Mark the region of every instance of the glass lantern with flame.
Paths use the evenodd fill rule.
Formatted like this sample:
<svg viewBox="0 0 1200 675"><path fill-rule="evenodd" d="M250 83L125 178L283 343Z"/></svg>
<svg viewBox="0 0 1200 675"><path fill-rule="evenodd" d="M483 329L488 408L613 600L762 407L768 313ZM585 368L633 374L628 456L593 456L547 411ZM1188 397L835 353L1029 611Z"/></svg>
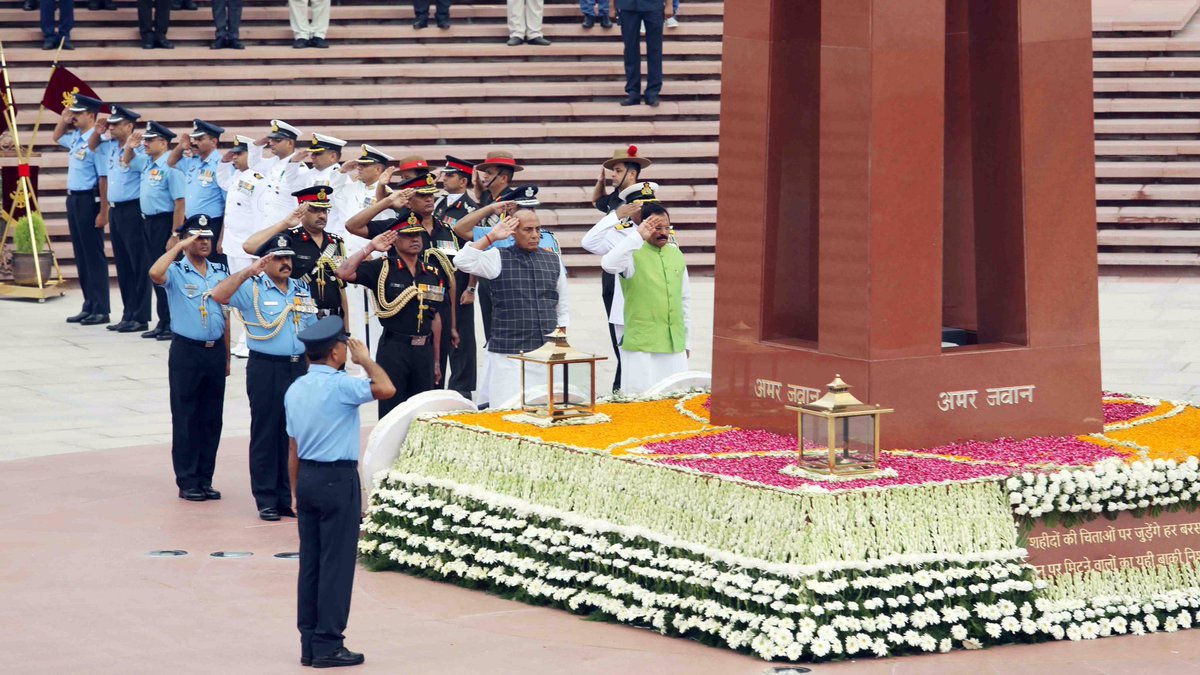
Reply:
<svg viewBox="0 0 1200 675"><path fill-rule="evenodd" d="M798 413L798 444L799 468L811 472L834 476L864 474L879 471L880 416L894 411L875 405L865 404L849 393L850 386L837 375L825 395L813 402L800 406L786 406Z"/></svg>
<svg viewBox="0 0 1200 675"><path fill-rule="evenodd" d="M554 422L590 416L595 414L595 397L596 363L607 358L578 351L569 345L564 331L558 329L546 336L550 339L539 349L508 357L521 362L521 406L524 413ZM532 395L533 388L537 384L527 379L527 367L533 365L545 365L546 379L545 401L540 403L541 395ZM572 366L588 369L589 386L587 392L573 397L570 378ZM556 381L556 370L561 376Z"/></svg>

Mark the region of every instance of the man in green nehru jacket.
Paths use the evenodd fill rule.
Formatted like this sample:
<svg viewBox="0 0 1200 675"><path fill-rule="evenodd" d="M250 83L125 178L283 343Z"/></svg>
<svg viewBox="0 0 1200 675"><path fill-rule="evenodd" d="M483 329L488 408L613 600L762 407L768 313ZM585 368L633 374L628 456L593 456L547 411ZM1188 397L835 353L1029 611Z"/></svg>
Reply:
<svg viewBox="0 0 1200 675"><path fill-rule="evenodd" d="M604 271L617 275L624 295L624 332L621 338L622 390L629 395L643 392L672 374L687 371L689 354L690 283L683 255L678 246L671 241L672 230L667 210L660 203L643 204L641 224L637 227L625 230L625 239L603 256L601 263Z"/></svg>

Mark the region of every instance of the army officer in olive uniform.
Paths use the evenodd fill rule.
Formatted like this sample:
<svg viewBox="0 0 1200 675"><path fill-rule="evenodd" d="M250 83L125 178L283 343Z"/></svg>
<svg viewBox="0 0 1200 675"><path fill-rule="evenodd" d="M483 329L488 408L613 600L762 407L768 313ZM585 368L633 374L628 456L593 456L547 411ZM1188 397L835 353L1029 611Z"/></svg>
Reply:
<svg viewBox="0 0 1200 675"><path fill-rule="evenodd" d="M439 309L449 297L447 278L438 265L426 263L423 254L425 230L421 225L402 221L392 229L379 235L339 266L337 273L343 280L366 286L372 293L384 332L377 351L377 360L390 377L398 392L393 398L379 401L379 417L383 418L392 409L415 394L432 389L441 378L439 363L442 325ZM375 251L385 252L394 247L395 256L363 261Z"/></svg>

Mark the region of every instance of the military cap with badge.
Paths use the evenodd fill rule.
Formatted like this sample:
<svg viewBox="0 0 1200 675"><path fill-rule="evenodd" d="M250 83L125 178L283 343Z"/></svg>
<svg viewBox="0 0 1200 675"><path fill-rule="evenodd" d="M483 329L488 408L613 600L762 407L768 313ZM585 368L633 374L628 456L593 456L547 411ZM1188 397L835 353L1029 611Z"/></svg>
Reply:
<svg viewBox="0 0 1200 675"><path fill-rule="evenodd" d="M90 112L94 113L99 112L104 103L99 99L81 94L75 94L68 108L71 112L77 113Z"/></svg>
<svg viewBox="0 0 1200 675"><path fill-rule="evenodd" d="M387 164L394 160L394 158L368 144L362 144L361 149L362 154L354 161L360 164Z"/></svg>
<svg viewBox="0 0 1200 675"><path fill-rule="evenodd" d="M288 235L280 233L276 235L265 242L256 250L255 255L259 257L275 256L282 257L291 257L295 255L291 239Z"/></svg>
<svg viewBox="0 0 1200 675"><path fill-rule="evenodd" d="M176 231L180 239L185 239L192 236L197 236L201 238L211 238L215 235L213 231L209 226L209 216L202 214L198 214L188 218L178 227Z"/></svg>
<svg viewBox="0 0 1200 675"><path fill-rule="evenodd" d="M303 205L307 204L310 208L321 209L329 209L332 205L330 198L334 191L333 187L317 185L318 186L312 186L293 192L292 196L296 197L297 203Z"/></svg>
<svg viewBox="0 0 1200 675"><path fill-rule="evenodd" d="M117 124L125 122L137 123L141 119L141 115L122 106L114 104L110 106L111 111L109 116L106 121L110 124Z"/></svg>
<svg viewBox="0 0 1200 675"><path fill-rule="evenodd" d="M281 120L271 120L271 131L266 137L270 139L281 140L298 140L302 132L297 128Z"/></svg>
<svg viewBox="0 0 1200 675"><path fill-rule="evenodd" d="M347 143L346 141L330 136L317 133L313 133L310 145L307 151L311 154L319 154L330 150L334 150L340 153L342 149Z"/></svg>
<svg viewBox="0 0 1200 675"><path fill-rule="evenodd" d="M218 140L220 136L226 129L200 119L193 119L193 128L189 135L192 139L207 136Z"/></svg>

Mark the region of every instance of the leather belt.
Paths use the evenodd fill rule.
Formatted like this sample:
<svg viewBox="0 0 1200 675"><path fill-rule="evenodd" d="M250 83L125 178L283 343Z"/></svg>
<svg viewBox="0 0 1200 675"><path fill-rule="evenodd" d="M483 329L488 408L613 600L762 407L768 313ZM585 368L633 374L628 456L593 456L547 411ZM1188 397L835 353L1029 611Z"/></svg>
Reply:
<svg viewBox="0 0 1200 675"><path fill-rule="evenodd" d="M223 342L221 339L208 341L197 340L185 337L176 333L177 334L173 334L173 340L185 344L205 348L212 348Z"/></svg>
<svg viewBox="0 0 1200 675"><path fill-rule="evenodd" d="M357 468L358 464L357 460L339 460L326 462L313 460L301 459L299 461L300 465L316 468Z"/></svg>
<svg viewBox="0 0 1200 675"><path fill-rule="evenodd" d="M272 355L250 349L249 359L258 359L277 362L292 363L301 363L305 358L304 354L293 355Z"/></svg>

